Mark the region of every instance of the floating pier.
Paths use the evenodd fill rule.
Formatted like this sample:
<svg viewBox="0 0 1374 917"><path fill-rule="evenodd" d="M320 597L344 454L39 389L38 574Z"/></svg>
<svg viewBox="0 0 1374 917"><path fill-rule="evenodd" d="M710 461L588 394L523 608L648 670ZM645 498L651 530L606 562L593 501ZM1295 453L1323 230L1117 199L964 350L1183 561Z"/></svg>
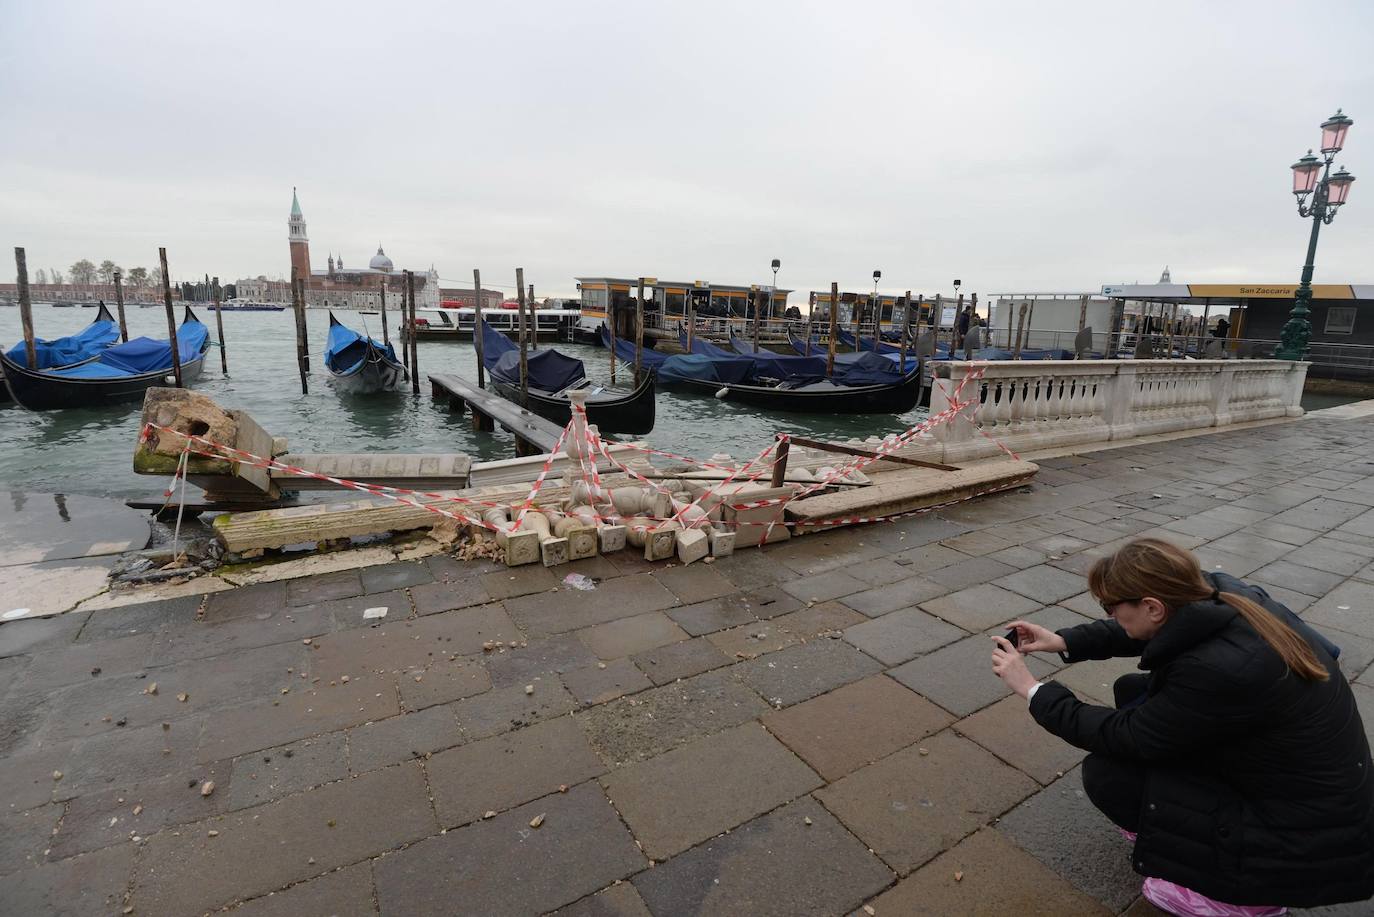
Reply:
<svg viewBox="0 0 1374 917"><path fill-rule="evenodd" d="M524 409L499 395L484 390L453 374L430 374L429 378L434 399L447 399L451 410L461 412L465 410L472 415L474 430L492 431L497 423L515 437L517 455L524 456L552 453L562 433L561 427Z"/></svg>

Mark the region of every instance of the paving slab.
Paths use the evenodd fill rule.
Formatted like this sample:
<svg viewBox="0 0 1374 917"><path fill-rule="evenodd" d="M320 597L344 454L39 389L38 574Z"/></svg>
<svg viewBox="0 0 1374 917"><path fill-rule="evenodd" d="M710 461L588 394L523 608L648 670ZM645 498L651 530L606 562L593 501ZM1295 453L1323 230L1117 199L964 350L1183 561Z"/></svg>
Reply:
<svg viewBox="0 0 1374 917"><path fill-rule="evenodd" d="M950 915L1019 915L1052 914L1056 917L1108 917L1116 913L1073 887L1038 860L1022 851L992 829L985 827L896 884L869 904L877 915L909 915L915 917L946 917Z"/></svg>
<svg viewBox="0 0 1374 917"><path fill-rule="evenodd" d="M456 702L452 707L466 738L479 739L516 729L569 712L576 706L576 702L556 677L535 678L529 685L534 689L532 693L526 693L524 685L492 690L480 695Z"/></svg>
<svg viewBox="0 0 1374 917"><path fill-rule="evenodd" d="M715 733L755 718L770 708L757 694L738 680L732 671L726 669L712 671L592 708L578 717L602 760L614 767L648 759L698 737Z"/></svg>
<svg viewBox="0 0 1374 917"><path fill-rule="evenodd" d="M205 762L228 758L398 714L400 710L396 692L391 680L378 677L359 677L337 685L303 683L277 698L250 703L208 714L197 760Z"/></svg>
<svg viewBox="0 0 1374 917"><path fill-rule="evenodd" d="M410 592L418 614L427 615L457 609L487 604L493 601L495 597L488 592L479 578L472 577L453 581L438 581L410 587Z"/></svg>
<svg viewBox="0 0 1374 917"><path fill-rule="evenodd" d="M720 559L714 565L719 572L741 589L752 590L772 585L795 576L795 571L778 561L773 555L772 549L742 551Z"/></svg>
<svg viewBox="0 0 1374 917"><path fill-rule="evenodd" d="M607 794L649 857L663 860L816 788L823 782L811 769L756 723L747 723L692 742L648 760L619 770L600 779ZM679 805L684 798L694 801L689 807Z"/></svg>
<svg viewBox="0 0 1374 917"><path fill-rule="evenodd" d="M969 558L941 569L931 571L925 574L928 579L945 587L948 592L987 582L1016 571L1016 567L994 559L989 555Z"/></svg>
<svg viewBox="0 0 1374 917"><path fill-rule="evenodd" d="M566 905L643 868L647 863L596 783L586 783L563 794L557 793L484 821L424 840L374 863L374 875L379 903L383 914L448 914L458 901L465 912L476 914L538 914ZM529 822L542 814L540 828L531 828Z"/></svg>
<svg viewBox="0 0 1374 917"><path fill-rule="evenodd" d="M1059 876L1090 897L1106 904L1114 913L1123 910L1139 895L1142 879L1132 870L1130 859L1133 844L1124 839L1116 827L1094 807L1082 789L1080 766L1026 800L999 820L996 828L1019 847L1041 861Z"/></svg>
<svg viewBox="0 0 1374 917"><path fill-rule="evenodd" d="M816 793L817 798L894 870L903 876L1033 793L1037 785L1028 777L1006 765L973 742L945 731L849 774Z"/></svg>
<svg viewBox="0 0 1374 917"><path fill-rule="evenodd" d="M740 625L756 620L752 605L745 593L736 593L728 596L668 609L666 614L691 636L698 636Z"/></svg>
<svg viewBox="0 0 1374 917"><path fill-rule="evenodd" d="M111 774L117 774L133 782L165 775L190 766L195 758L205 722L204 717L188 717L170 723L168 728L156 725L125 729L79 740L65 767L59 768L65 775L55 789L56 798L70 798L92 788L108 785Z"/></svg>
<svg viewBox="0 0 1374 917"><path fill-rule="evenodd" d="M802 576L822 573L883 556L884 550L875 544L859 545L863 538L857 530L834 530L821 533L813 533L801 538L795 538L785 544L764 548L765 552L774 555L774 559Z"/></svg>
<svg viewBox="0 0 1374 917"><path fill-rule="evenodd" d="M562 675L563 684L582 706L590 706L608 702L616 698L651 688L653 683L635 664L630 658L622 658L615 661L573 670Z"/></svg>
<svg viewBox="0 0 1374 917"><path fill-rule="evenodd" d="M1009 689L991 672L991 654L994 644L988 636L977 635L940 648L891 670L889 674L903 684L958 716L965 716L1009 694ZM1053 671L1052 666L1033 656L1027 658L1028 669L1038 678L1043 678Z"/></svg>
<svg viewBox="0 0 1374 917"><path fill-rule="evenodd" d="M488 559L460 560L447 554L438 554L425 557L423 562L437 581L453 582L459 580L507 570L504 564Z"/></svg>
<svg viewBox="0 0 1374 917"><path fill-rule="evenodd" d="M754 917L793 917L800 914L841 914L849 912L892 881L892 873L813 799L805 798L763 816L635 876L633 883L654 915L750 914Z"/></svg>
<svg viewBox="0 0 1374 917"><path fill-rule="evenodd" d="M1075 693L1084 702L1114 707L1114 683L1123 675L1140 673L1138 657L1119 657L1106 660L1092 660L1076 663L1060 669L1052 677Z"/></svg>
<svg viewBox="0 0 1374 917"><path fill-rule="evenodd" d="M733 660L754 658L764 654L775 652L799 642L800 638L785 629L774 620L746 624L707 635L706 639Z"/></svg>
<svg viewBox="0 0 1374 917"><path fill-rule="evenodd" d="M229 762L179 768L169 775L143 780L127 780L117 776L68 801L61 825L45 846L51 861L127 842L134 836L149 837L165 826L197 821L225 811L231 806L228 792L231 770ZM201 788L206 781L213 781L220 789L208 797L202 796Z"/></svg>
<svg viewBox="0 0 1374 917"><path fill-rule="evenodd" d="M821 602L839 598L863 591L867 588L867 584L839 570L833 570L786 581L782 585L783 590L803 602Z"/></svg>
<svg viewBox="0 0 1374 917"><path fill-rule="evenodd" d="M637 667L642 670L654 684L661 685L692 676L726 665L732 661L713 643L703 637L689 640L637 654L632 658Z"/></svg>
<svg viewBox="0 0 1374 917"><path fill-rule="evenodd" d="M119 845L0 877L0 898L7 912L17 915L43 915L47 917L85 917L92 914L121 914L136 850L132 843Z"/></svg>
<svg viewBox="0 0 1374 917"><path fill-rule="evenodd" d="M1326 595L1345 580L1344 576L1310 568L1284 560L1275 562L1256 569L1244 578L1264 582L1271 582L1297 592L1316 598Z"/></svg>
<svg viewBox="0 0 1374 917"><path fill-rule="evenodd" d="M649 573L624 576L604 582L591 591L583 591L561 586L556 590L506 600L505 605L512 618L530 633L557 634L653 611L659 611L680 604L676 596Z"/></svg>
<svg viewBox="0 0 1374 917"><path fill-rule="evenodd" d="M913 572L908 565L899 564L889 557L882 557L845 566L845 572L858 579L875 587L885 585L910 577Z"/></svg>
<svg viewBox="0 0 1374 917"><path fill-rule="evenodd" d="M1071 745L1044 730L1030 715L1027 702L1019 696L1011 695L956 723L953 729L979 744L1043 785L1052 783L1074 767L1086 756L1086 752Z"/></svg>
<svg viewBox="0 0 1374 917"><path fill-rule="evenodd" d="M966 632L917 608L912 608L894 612L847 628L844 632L845 640L887 665L894 666L967 636Z"/></svg>
<svg viewBox="0 0 1374 917"><path fill-rule="evenodd" d="M39 693L80 682L85 683L105 675L116 676L145 670L152 651L155 638L151 633L88 644L75 644L49 649L33 654L20 682L20 691Z"/></svg>
<svg viewBox="0 0 1374 917"><path fill-rule="evenodd" d="M132 903L136 912L192 914L272 891L437 832L422 771L416 764L404 764L334 783L237 813L212 818L173 830L167 828L147 840L138 864Z"/></svg>
<svg viewBox="0 0 1374 917"><path fill-rule="evenodd" d="M205 600L203 595L189 595L167 600L125 605L96 610L88 616L79 616L86 621L76 638L77 643L85 643L152 632L169 625L191 623ZM0 649L3 645L4 629L0 627Z"/></svg>
<svg viewBox="0 0 1374 917"><path fill-rule="evenodd" d="M954 720L948 713L884 675L875 675L791 707L766 713L761 720L769 730L827 780L832 781L942 729Z"/></svg>
<svg viewBox="0 0 1374 917"><path fill-rule="evenodd" d="M286 599L288 605L306 605L347 598L359 595L364 591L359 570L341 570L334 572L314 575L287 581Z"/></svg>
<svg viewBox="0 0 1374 917"><path fill-rule="evenodd" d="M335 629L335 619L327 609L318 606L267 609L230 620L208 623L192 619L166 624L156 634L151 659L155 661L207 658L230 652L295 641L327 634Z"/></svg>
<svg viewBox="0 0 1374 917"><path fill-rule="evenodd" d="M1367 549L1341 541L1329 538L1321 537L1305 545L1290 551L1285 558L1289 562L1315 569L1346 576L1355 575L1369 563L1371 552Z"/></svg>
<svg viewBox="0 0 1374 917"><path fill-rule="evenodd" d="M64 812L63 805L49 804L25 811L0 814L0 875L34 867L42 863Z"/></svg>
<svg viewBox="0 0 1374 917"><path fill-rule="evenodd" d="M493 686L499 688L529 684L536 678L548 678L575 669L595 664L598 660L596 654L572 632L522 641L520 646L507 646L485 656L486 667Z"/></svg>
<svg viewBox="0 0 1374 917"><path fill-rule="evenodd" d="M1356 580L1351 580L1332 589L1306 609L1303 614L1305 620L1320 628L1332 628L1374 639L1374 615L1370 614L1374 606L1374 584Z"/></svg>
<svg viewBox="0 0 1374 917"><path fill-rule="evenodd" d="M981 584L921 603L922 610L969 631L979 631L1013 619L1027 615L1041 607L1040 603L994 584Z"/></svg>
<svg viewBox="0 0 1374 917"><path fill-rule="evenodd" d="M250 807L346 777L349 773L347 740L344 732L335 732L235 758L221 785L225 790L225 807L231 810Z"/></svg>
<svg viewBox="0 0 1374 917"><path fill-rule="evenodd" d="M729 595L738 591L738 587L712 566L695 564L686 566L673 566L655 571L652 575L663 585L676 595L683 604L690 604Z"/></svg>
<svg viewBox="0 0 1374 917"><path fill-rule="evenodd" d="M551 591L559 586L560 578L550 569L537 565L528 565L514 568L503 568L480 575L480 584L492 599L500 601L512 598Z"/></svg>
<svg viewBox="0 0 1374 917"><path fill-rule="evenodd" d="M86 612L0 622L0 657L36 652L44 649L65 646L74 642L92 613Z"/></svg>
<svg viewBox="0 0 1374 917"><path fill-rule="evenodd" d="M359 774L426 755L459 744L465 740L453 705L439 705L416 712L389 717L348 729L349 766L352 773Z"/></svg>
<svg viewBox="0 0 1374 917"><path fill-rule="evenodd" d="M618 659L659 646L688 639L690 635L663 612L652 612L577 630L576 635L602 660Z"/></svg>
<svg viewBox="0 0 1374 917"><path fill-rule="evenodd" d="M425 765L441 827L450 828L480 819L488 811L500 812L602 774L606 770L572 716L562 716L527 728L460 746L434 755Z"/></svg>
<svg viewBox="0 0 1374 917"><path fill-rule="evenodd" d="M491 688L490 678L484 667L473 657L452 657L444 656L438 658L426 669L421 672L409 671L397 675L396 679L403 706L409 710L417 710L437 704L446 703L483 693Z"/></svg>
<svg viewBox="0 0 1374 917"><path fill-rule="evenodd" d="M932 543L910 548L892 555L893 562L908 569L915 575L943 569L969 560L971 556L937 543Z"/></svg>
<svg viewBox="0 0 1374 917"><path fill-rule="evenodd" d="M653 917L632 884L623 882L611 886L597 893L556 911L551 917Z"/></svg>
<svg viewBox="0 0 1374 917"><path fill-rule="evenodd" d="M1209 548L1242 557L1249 561L1263 565L1283 558L1295 549L1285 542L1268 539L1253 533L1242 530L1236 531L1208 543Z"/></svg>
<svg viewBox="0 0 1374 917"><path fill-rule="evenodd" d="M436 662L452 657L481 653L485 643L519 641L522 635L499 603L407 620L393 621L331 634L313 641L312 673L325 680L368 673L385 674L418 674Z"/></svg>
<svg viewBox="0 0 1374 917"><path fill-rule="evenodd" d="M335 917L372 917L376 912L373 902L373 888L370 863L364 862L334 871L283 890L255 898L229 910L234 917L303 917L317 915Z"/></svg>
<svg viewBox="0 0 1374 917"><path fill-rule="evenodd" d="M1040 551L1023 545L1016 545L986 556L990 559L1006 565L1015 569L1024 569L1045 563L1050 557L1049 552Z"/></svg>
<svg viewBox="0 0 1374 917"><path fill-rule="evenodd" d="M359 571L364 594L378 593L410 587L416 587L434 582L434 574L425 563L414 561L403 561L396 563L365 567Z"/></svg>
<svg viewBox="0 0 1374 917"><path fill-rule="evenodd" d="M915 576L882 586L845 596L841 599L845 605L871 618L904 608L908 608L949 592L952 587L933 582L923 576Z"/></svg>
<svg viewBox="0 0 1374 917"><path fill-rule="evenodd" d="M772 622L783 630L804 641L823 635L842 632L846 628L866 620L866 616L852 610L839 601L830 601L803 608L772 618Z"/></svg>
<svg viewBox="0 0 1374 917"><path fill-rule="evenodd" d="M1050 605L1083 592L1087 589L1087 582L1083 577L1068 571L1045 565L1025 569L1002 577L993 581L999 586L1024 596L1041 605Z"/></svg>
<svg viewBox="0 0 1374 917"><path fill-rule="evenodd" d="M821 637L742 664L738 668L739 677L775 707L785 707L824 693L842 685L851 683L882 671L884 665L835 636Z"/></svg>

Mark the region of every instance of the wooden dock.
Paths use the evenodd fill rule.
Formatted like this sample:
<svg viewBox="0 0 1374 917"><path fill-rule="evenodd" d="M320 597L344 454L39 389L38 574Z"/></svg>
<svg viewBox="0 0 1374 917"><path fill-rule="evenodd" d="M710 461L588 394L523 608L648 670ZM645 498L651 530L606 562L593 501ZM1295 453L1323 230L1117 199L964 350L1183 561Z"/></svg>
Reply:
<svg viewBox="0 0 1374 917"><path fill-rule="evenodd" d="M497 394L485 391L457 376L449 374L430 374L429 378L434 399L447 399L451 410L460 412L467 410L472 416L474 429L490 431L498 424L515 436L517 454L523 456L552 453L562 431L562 427L524 409Z"/></svg>

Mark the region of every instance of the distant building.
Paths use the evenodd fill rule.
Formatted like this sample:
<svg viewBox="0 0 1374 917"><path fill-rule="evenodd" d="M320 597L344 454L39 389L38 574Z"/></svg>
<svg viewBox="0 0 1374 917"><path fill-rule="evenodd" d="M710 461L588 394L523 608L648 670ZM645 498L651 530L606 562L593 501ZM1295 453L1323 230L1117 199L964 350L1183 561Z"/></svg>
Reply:
<svg viewBox="0 0 1374 917"><path fill-rule="evenodd" d="M439 293L441 304L447 308L473 308L475 304L475 298L472 288L440 288ZM483 288L482 293L482 304L484 309L498 308L503 300L503 295L500 291Z"/></svg>
<svg viewBox="0 0 1374 917"><path fill-rule="evenodd" d="M294 187L293 198L288 221L288 239L291 268L305 281L307 306L320 308L375 309L380 306L383 284L388 306L399 308L406 281L405 271L396 269L380 244L366 268L345 268L342 254L336 259L331 252L324 270L312 269L306 225ZM292 299L289 280L269 280L263 276L235 281L239 298L287 303ZM414 271L416 306L423 308L437 308L440 303L439 276L432 265L427 271Z"/></svg>

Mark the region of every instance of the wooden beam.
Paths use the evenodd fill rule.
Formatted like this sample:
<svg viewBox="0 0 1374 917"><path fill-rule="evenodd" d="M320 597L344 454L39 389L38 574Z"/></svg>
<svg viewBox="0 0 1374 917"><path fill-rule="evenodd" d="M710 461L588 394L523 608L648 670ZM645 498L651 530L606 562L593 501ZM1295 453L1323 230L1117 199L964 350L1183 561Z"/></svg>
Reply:
<svg viewBox="0 0 1374 917"><path fill-rule="evenodd" d="M919 460L895 454L880 454L876 451L848 445L823 441L794 435L790 440L797 445L822 451L865 457L876 458L894 463L944 471L957 471L962 469L958 466Z"/></svg>

